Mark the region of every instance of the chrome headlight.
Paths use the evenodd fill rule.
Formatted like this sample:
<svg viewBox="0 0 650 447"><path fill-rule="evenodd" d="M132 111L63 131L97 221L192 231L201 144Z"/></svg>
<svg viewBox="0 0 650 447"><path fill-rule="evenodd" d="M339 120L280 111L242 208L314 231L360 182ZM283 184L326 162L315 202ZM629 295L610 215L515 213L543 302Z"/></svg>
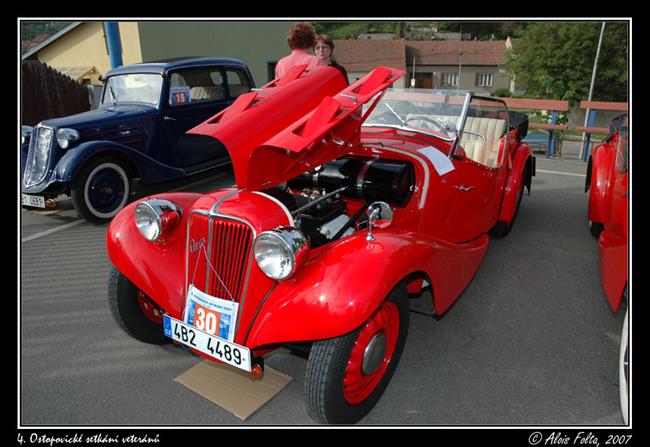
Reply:
<svg viewBox="0 0 650 447"><path fill-rule="evenodd" d="M168 200L154 198L143 201L136 206L134 217L136 226L144 238L150 241L156 241L167 235L171 230L177 226L180 221L182 210L179 206Z"/></svg>
<svg viewBox="0 0 650 447"><path fill-rule="evenodd" d="M80 136L79 132L73 129L65 128L60 128L56 133L57 142L59 146L63 149L67 149L75 142L79 140Z"/></svg>
<svg viewBox="0 0 650 447"><path fill-rule="evenodd" d="M299 267L306 259L309 248L309 242L302 232L295 228L289 227L280 227L275 229L263 232L255 239L253 250L256 261L262 271L271 278L280 281L289 278Z"/></svg>
<svg viewBox="0 0 650 447"><path fill-rule="evenodd" d="M29 154L25 170L24 184L28 187L40 183L44 178L47 172L50 150L51 145L54 133L53 129L48 127L38 126L36 130L36 139L30 147Z"/></svg>

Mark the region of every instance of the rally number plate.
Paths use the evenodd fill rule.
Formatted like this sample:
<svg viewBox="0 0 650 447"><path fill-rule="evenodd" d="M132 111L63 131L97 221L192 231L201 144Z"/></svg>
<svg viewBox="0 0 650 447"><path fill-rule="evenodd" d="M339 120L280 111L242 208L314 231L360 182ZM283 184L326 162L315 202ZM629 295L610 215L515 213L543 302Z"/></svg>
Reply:
<svg viewBox="0 0 650 447"><path fill-rule="evenodd" d="M243 346L232 343L219 337L211 335L185 323L165 315L163 317L164 335L183 344L199 351L212 358L250 372L251 370L251 359L250 350Z"/></svg>

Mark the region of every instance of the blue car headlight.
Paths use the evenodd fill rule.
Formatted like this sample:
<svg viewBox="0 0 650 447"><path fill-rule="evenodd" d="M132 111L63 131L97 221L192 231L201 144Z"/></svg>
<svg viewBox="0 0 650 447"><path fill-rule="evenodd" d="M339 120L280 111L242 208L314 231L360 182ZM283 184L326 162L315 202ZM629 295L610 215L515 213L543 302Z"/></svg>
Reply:
<svg viewBox="0 0 650 447"><path fill-rule="evenodd" d="M63 149L68 149L75 142L79 140L80 136L79 132L73 129L67 128L60 128L56 133L57 142L59 146Z"/></svg>

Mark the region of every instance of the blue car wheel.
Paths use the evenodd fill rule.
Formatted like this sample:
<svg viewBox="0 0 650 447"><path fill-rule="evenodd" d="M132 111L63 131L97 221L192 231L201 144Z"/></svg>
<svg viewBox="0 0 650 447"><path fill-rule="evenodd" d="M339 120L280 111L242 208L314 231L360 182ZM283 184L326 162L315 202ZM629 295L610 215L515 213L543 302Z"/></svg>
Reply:
<svg viewBox="0 0 650 447"><path fill-rule="evenodd" d="M90 160L80 171L71 188L71 193L73 204L79 215L92 222L101 223L109 221L125 206L128 201L130 191L128 174L120 161L112 157L102 156Z"/></svg>

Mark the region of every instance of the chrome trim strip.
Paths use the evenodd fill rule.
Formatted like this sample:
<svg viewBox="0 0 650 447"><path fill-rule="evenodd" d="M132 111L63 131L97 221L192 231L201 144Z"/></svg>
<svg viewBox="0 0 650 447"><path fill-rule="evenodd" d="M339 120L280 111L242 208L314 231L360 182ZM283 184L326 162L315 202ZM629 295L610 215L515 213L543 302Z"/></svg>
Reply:
<svg viewBox="0 0 650 447"><path fill-rule="evenodd" d="M375 162L378 158L373 158L369 160L368 160L360 170L355 183L356 187L356 190L360 197L363 197L363 180L371 164Z"/></svg>
<svg viewBox="0 0 650 447"><path fill-rule="evenodd" d="M456 135L453 141L449 151L448 158L451 160L453 157L462 135L466 121L468 111L472 98L472 94L466 95L464 104L457 122L456 129Z"/></svg>

